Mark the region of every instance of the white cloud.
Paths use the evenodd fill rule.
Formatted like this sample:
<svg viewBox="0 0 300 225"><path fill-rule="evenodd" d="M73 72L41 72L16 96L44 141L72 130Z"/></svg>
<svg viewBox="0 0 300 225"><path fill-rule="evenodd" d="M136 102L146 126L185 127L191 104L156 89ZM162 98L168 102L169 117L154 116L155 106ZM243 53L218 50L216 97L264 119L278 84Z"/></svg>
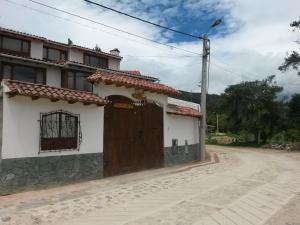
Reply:
<svg viewBox="0 0 300 225"><path fill-rule="evenodd" d="M210 84L209 93L221 93L226 86L243 80L262 79L271 74L277 74L278 83L283 85L287 93L300 92L300 77L294 72L289 72L285 74L280 73L277 68L283 61L286 51L296 49L297 45L293 42L298 37L290 30L289 23L299 17L300 0L277 1L271 0L215 0L195 1L184 1L183 7L190 9L191 15L199 9L204 8L215 12L214 16L221 12L228 11L224 18L226 26L218 28L234 32L226 36L218 35L212 37L212 50ZM200 79L201 67L201 59L196 57L173 57L180 55L189 55L186 53L153 44L143 40L124 34L48 9L36 5L28 1L16 0L10 0L56 15L79 22L84 25L77 24L42 14L10 3L4 0L0 0L0 25L5 27L40 35L57 41L66 42L69 36L75 44L93 47L97 44L105 51L118 47L124 56L122 69L139 69L147 75L157 76L163 82L185 90L198 90L197 83ZM46 0L41 2L93 19L102 23L123 29L136 34L160 41L165 41L171 34L166 32L162 35L157 28L95 7L89 6L83 1L76 0L72 1ZM136 15L152 21L165 23L167 17L176 14L180 8L176 6L176 1L166 0L160 1L159 4L171 7L162 13L156 6L157 2L152 0L135 1L131 0L116 1L97 1ZM203 45L199 42L172 44L193 51L200 52ZM149 11L138 10L142 4L149 6ZM165 56L159 58L143 56L158 56Z"/></svg>

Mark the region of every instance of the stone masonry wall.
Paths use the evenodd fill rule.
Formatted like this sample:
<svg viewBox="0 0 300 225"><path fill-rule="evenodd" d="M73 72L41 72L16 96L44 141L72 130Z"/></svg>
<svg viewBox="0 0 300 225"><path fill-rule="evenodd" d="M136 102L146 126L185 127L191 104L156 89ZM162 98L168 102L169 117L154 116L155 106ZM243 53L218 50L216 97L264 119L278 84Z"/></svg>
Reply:
<svg viewBox="0 0 300 225"><path fill-rule="evenodd" d="M200 160L199 147L199 145L197 144L192 144L194 145L190 145L176 146L168 147L164 148L164 155L165 165L168 166L176 165Z"/></svg>
<svg viewBox="0 0 300 225"><path fill-rule="evenodd" d="M2 160L0 171L0 195L3 195L23 190L52 185L56 185L68 183L76 181L89 180L103 177L103 160L102 153L93 153L91 154L70 155L62 156L41 157L27 158L3 159Z"/></svg>

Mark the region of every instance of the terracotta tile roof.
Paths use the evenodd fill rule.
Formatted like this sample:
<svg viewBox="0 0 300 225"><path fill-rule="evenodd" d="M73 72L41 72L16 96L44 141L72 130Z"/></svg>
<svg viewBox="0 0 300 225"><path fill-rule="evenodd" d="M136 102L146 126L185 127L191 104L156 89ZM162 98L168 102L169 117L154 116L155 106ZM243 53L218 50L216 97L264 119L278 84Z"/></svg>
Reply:
<svg viewBox="0 0 300 225"><path fill-rule="evenodd" d="M104 99L90 92L81 91L55 87L51 86L20 81L3 79L2 84L8 87L7 93L12 97L16 95L29 96L34 99L43 98L47 98L52 101L56 101L61 100L66 101L72 103L80 102L87 105L90 104L95 104L99 106L103 105L106 103Z"/></svg>
<svg viewBox="0 0 300 225"><path fill-rule="evenodd" d="M139 75L137 76L141 75L141 72L137 70L121 70L124 72L134 75Z"/></svg>
<svg viewBox="0 0 300 225"><path fill-rule="evenodd" d="M186 116L196 117L200 117L201 115L201 113L197 110L193 108L189 107L176 105L172 104L168 104L168 107L172 110L168 110L167 113L170 114Z"/></svg>
<svg viewBox="0 0 300 225"><path fill-rule="evenodd" d="M104 52L98 52L91 48L86 47L77 45L68 45L68 44L55 41L47 39L47 38L31 34L14 30L2 27L0 27L0 32L6 33L8 34L17 35L21 36L25 38L32 39L40 40L47 43L60 45L64 46L68 48L74 48L87 51L92 52L103 55L120 59L122 59L122 57L110 53Z"/></svg>
<svg viewBox="0 0 300 225"><path fill-rule="evenodd" d="M134 77L129 74L125 74L121 72L113 71L97 71L97 72L87 78L92 82L102 82L106 84L114 84L118 86L124 86L128 88L131 88L142 89L146 91L155 92L168 95L179 95L180 93L179 91L171 87L158 83L135 76Z"/></svg>
<svg viewBox="0 0 300 225"><path fill-rule="evenodd" d="M40 40L46 40L46 38L39 36L23 32L17 31L10 29L2 27L0 27L0 31L5 32L3 33L7 33L19 35L25 37L27 37Z"/></svg>

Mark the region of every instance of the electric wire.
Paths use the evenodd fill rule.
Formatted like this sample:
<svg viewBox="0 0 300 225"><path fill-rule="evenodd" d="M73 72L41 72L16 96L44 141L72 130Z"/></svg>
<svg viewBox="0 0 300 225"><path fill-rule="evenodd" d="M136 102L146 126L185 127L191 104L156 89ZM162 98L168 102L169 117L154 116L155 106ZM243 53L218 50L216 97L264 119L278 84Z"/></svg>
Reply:
<svg viewBox="0 0 300 225"><path fill-rule="evenodd" d="M247 75L239 73L236 72L229 69L225 67L215 63L215 62L210 61L210 64L216 66L216 68L222 69L222 71L227 73L230 74L237 75L235 76L242 77L243 79L247 78L245 79L253 80L253 77L251 77Z"/></svg>
<svg viewBox="0 0 300 225"><path fill-rule="evenodd" d="M101 23L88 18L83 17L67 11L63 10L32 0L27 0L34 3L57 11L62 12L69 15L98 24L111 29L119 31L136 37L162 45L172 48L188 52L194 54L199 55L197 56L188 56L184 55L180 56L165 56L155 55L151 56L125 55L123 56L136 57L163 58L176 57L189 58L201 56L201 54L183 49L163 43L137 35L131 33L111 26L107 25ZM77 21L71 20L67 18L62 17L43 11L33 8L30 7L26 5L17 3L10 0L3 0L5 1L22 6L23 7L36 11L40 13L49 15L61 19L77 24L81 25L86 26L88 25L80 23ZM217 67L228 73L237 75L238 76L245 77L249 79L253 79L253 77L246 76L245 74L239 74L234 71L230 70L227 68L218 64L211 62L210 58L209 56L208 63L208 86L209 88L210 76L210 64L212 64ZM212 58L214 58L223 64L229 66L228 64L224 63L220 60L215 57ZM121 37L133 41L137 41L135 40L129 39L125 37ZM96 29L98 28L89 26L90 27L88 28ZM97 29L104 32L106 31L99 29ZM106 32L106 33L113 35L113 34ZM146 43L142 43L140 44L144 44Z"/></svg>
<svg viewBox="0 0 300 225"><path fill-rule="evenodd" d="M122 54L122 56L126 57L130 57L145 58L198 58L198 56L194 56L180 55L176 56L178 55L136 55L126 54Z"/></svg>
<svg viewBox="0 0 300 225"><path fill-rule="evenodd" d="M182 31L181 31L170 28L153 22L137 17L120 11L109 7L99 3L92 1L88 0L84 0L84 1L94 5L96 5L100 7L117 13L123 15L140 21L157 27L167 30L187 36L194 38L200 39L204 39L200 36L193 35Z"/></svg>
<svg viewBox="0 0 300 225"><path fill-rule="evenodd" d="M232 66L231 66L227 63L214 56L211 57L223 64L230 68L232 68ZM242 71L242 72L255 77L258 77L259 75L255 73L243 70Z"/></svg>
<svg viewBox="0 0 300 225"><path fill-rule="evenodd" d="M195 52L180 48L179 47L164 43L151 39L146 37L129 32L118 28L112 27L114 26L107 25L103 23L93 20L89 18L84 17L68 11L57 8L53 6L48 5L37 1L31 0L27 0L33 3L37 4L44 7L70 15L74 17L80 18L80 19L88 21L117 31L142 39L155 43L161 45L163 45L172 49L176 49L182 51L196 55L202 55L199 53Z"/></svg>
<svg viewBox="0 0 300 225"><path fill-rule="evenodd" d="M166 46L155 45L151 45L144 42L141 42L135 39L133 39L123 36L118 35L114 33L109 32L86 24L78 22L79 21L72 20L68 18L62 17L56 15L42 10L30 7L30 6L19 3L9 0L2 0L25 8L39 13L42 14L54 17L58 19L67 21L68 22L73 23L77 25L83 26L85 28L94 29L92 30L100 31L111 36L116 37L119 39L122 38L122 39L126 39L135 43L138 43L146 46L158 48L156 49L162 49L159 47L164 47ZM179 58L181 55L182 54L175 51L172 52L179 55ZM188 56L191 57L199 57L197 56Z"/></svg>

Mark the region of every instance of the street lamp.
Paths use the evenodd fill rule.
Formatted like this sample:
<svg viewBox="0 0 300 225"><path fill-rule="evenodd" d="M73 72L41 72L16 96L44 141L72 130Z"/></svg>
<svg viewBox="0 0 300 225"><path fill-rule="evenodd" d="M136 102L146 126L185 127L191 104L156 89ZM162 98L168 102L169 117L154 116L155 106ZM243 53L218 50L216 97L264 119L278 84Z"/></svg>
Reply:
<svg viewBox="0 0 300 225"><path fill-rule="evenodd" d="M200 155L200 160L205 160L205 156L206 150L205 151L205 146L206 126L207 128L206 121L206 100L207 88L208 62L209 64L208 59L210 52L210 41L208 38L208 34L211 29L221 24L222 20L218 19L214 21L214 22L203 36L201 39L203 40L202 64L202 70L201 91L201 100L200 98L201 113L202 115L200 119L199 134Z"/></svg>

